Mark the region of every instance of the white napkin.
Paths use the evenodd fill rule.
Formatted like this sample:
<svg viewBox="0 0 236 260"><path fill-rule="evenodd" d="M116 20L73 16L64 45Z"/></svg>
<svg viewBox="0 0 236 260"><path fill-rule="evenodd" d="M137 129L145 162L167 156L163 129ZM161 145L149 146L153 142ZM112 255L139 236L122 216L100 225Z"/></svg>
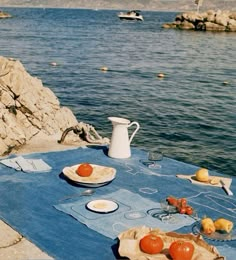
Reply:
<svg viewBox="0 0 236 260"><path fill-rule="evenodd" d="M15 169L15 170L27 172L47 172L51 170L52 168L46 163L41 159L26 159L21 156L19 156L14 158L1 160L0 163L1 163L7 166Z"/></svg>

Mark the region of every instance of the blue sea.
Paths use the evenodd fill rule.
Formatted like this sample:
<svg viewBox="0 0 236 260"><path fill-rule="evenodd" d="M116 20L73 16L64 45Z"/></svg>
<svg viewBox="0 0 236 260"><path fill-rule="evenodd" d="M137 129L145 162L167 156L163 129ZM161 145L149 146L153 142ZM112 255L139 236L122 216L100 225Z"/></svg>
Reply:
<svg viewBox="0 0 236 260"><path fill-rule="evenodd" d="M106 10L23 8L5 8L2 10L13 14L13 19L0 19L0 55L19 59L31 75L40 78L45 86L51 88L60 101L61 105L69 107L80 121L92 124L102 136L111 137L112 127L107 117L112 116L124 117L130 120L139 122L141 127L132 141L132 145L148 151L157 150L169 157L220 172L227 175L236 175L236 33L225 33L184 31L171 29L163 29L162 24L166 22L173 22L177 13L171 12L154 12L148 11L142 12L145 22L120 21L117 16L118 10ZM109 71L103 72L99 69L105 65ZM162 78L156 77L160 72L166 76ZM51 62L56 62L58 66L51 66Z"/></svg>

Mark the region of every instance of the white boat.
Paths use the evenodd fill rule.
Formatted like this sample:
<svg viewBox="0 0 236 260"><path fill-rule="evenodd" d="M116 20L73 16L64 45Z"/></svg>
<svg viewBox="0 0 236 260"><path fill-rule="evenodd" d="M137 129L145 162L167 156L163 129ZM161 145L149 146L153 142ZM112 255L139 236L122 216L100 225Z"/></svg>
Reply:
<svg viewBox="0 0 236 260"><path fill-rule="evenodd" d="M118 15L118 17L122 20L137 20L142 21L144 20L142 14L141 16L140 11L134 10L126 12L120 12Z"/></svg>

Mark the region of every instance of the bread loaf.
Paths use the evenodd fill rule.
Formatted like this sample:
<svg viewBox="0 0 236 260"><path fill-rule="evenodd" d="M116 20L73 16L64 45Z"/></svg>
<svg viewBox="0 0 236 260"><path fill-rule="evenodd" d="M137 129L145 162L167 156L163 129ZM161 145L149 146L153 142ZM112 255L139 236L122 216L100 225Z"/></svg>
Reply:
<svg viewBox="0 0 236 260"><path fill-rule="evenodd" d="M203 232L204 233L209 235L215 232L216 228L215 230L215 226L213 220L210 218L204 218L201 220L201 224Z"/></svg>
<svg viewBox="0 0 236 260"><path fill-rule="evenodd" d="M222 218L218 218L218 219L214 221L214 225L216 230L219 231L223 231L228 233L231 232L232 228L233 230L233 222L230 221L226 219Z"/></svg>
<svg viewBox="0 0 236 260"><path fill-rule="evenodd" d="M198 169L195 173L196 180L203 182L208 182L209 180L209 175L208 170L204 168L199 168L201 169Z"/></svg>

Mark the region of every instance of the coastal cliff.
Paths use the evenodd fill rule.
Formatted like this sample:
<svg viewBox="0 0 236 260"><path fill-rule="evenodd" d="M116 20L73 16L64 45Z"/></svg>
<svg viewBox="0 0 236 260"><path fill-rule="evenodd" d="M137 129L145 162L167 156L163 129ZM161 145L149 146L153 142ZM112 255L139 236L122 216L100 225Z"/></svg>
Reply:
<svg viewBox="0 0 236 260"><path fill-rule="evenodd" d="M12 150L16 150L30 143L39 146L47 146L47 151L52 146L56 145L62 147L63 145L57 143L64 131L75 126L81 126L82 130L87 127L89 131L88 125L81 122L79 123L70 109L66 107L61 107L58 99L50 89L43 86L42 82L37 78L30 75L19 60L10 59L0 56L0 155L10 154ZM86 140L75 134L76 131L68 133L67 143L69 143L84 145ZM79 131L81 129L77 128L75 130Z"/></svg>
<svg viewBox="0 0 236 260"><path fill-rule="evenodd" d="M163 24L162 28L170 28L187 30L208 31L217 31L236 32L236 12L228 11L223 11L219 10L217 11L209 10L209 11L201 13L195 12L185 12L181 14L177 15L174 22L168 23Z"/></svg>

